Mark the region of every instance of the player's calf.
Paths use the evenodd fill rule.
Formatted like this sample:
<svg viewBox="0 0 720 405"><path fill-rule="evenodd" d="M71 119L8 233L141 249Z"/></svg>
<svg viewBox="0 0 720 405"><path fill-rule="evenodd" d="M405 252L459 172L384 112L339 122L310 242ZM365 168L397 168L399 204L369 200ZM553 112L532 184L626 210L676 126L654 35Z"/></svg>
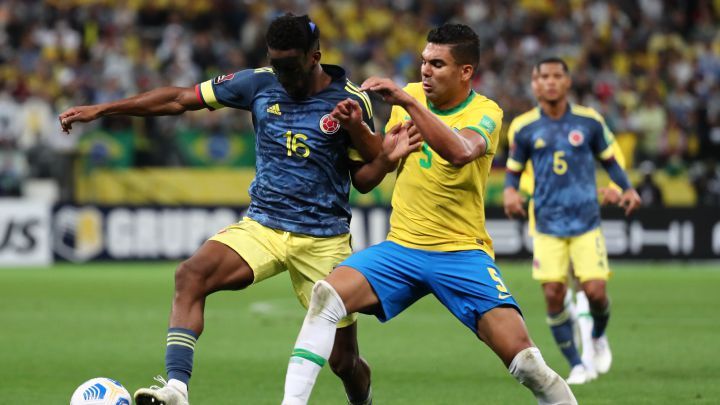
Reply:
<svg viewBox="0 0 720 405"><path fill-rule="evenodd" d="M337 351L337 337L336 340L336 345L328 362L333 373L337 375L343 382L348 400L349 405L368 405L372 403L372 398L370 380L370 368L366 361L355 351L344 350L342 351Z"/></svg>
<svg viewBox="0 0 720 405"><path fill-rule="evenodd" d="M576 405L577 402L572 392L566 382L545 363L539 350L535 347L530 347L519 352L512 361L509 367L510 373L522 384L532 391L540 405Z"/></svg>

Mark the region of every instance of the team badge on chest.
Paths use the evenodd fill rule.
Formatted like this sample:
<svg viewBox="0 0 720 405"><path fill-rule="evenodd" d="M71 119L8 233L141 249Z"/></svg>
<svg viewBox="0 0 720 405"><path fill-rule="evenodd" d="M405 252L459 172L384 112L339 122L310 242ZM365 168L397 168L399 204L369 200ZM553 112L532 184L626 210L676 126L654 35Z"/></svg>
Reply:
<svg viewBox="0 0 720 405"><path fill-rule="evenodd" d="M583 142L584 140L584 136L582 132L578 130L572 130L568 135L568 139L570 144L576 147L580 146Z"/></svg>
<svg viewBox="0 0 720 405"><path fill-rule="evenodd" d="M340 128L340 123L328 114L325 114L320 120L319 127L323 133L328 134L333 134L337 132Z"/></svg>

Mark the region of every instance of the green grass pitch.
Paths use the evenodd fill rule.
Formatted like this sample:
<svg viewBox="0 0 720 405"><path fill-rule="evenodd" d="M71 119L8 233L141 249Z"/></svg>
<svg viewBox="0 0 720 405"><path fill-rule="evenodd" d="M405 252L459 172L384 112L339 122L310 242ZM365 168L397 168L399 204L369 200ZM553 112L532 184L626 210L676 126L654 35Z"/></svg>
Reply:
<svg viewBox="0 0 720 405"><path fill-rule="evenodd" d="M111 263L80 265L63 264L47 269L0 269L0 404L67 404L74 387L91 377L106 376L120 380L130 391L152 383L152 376L164 373L164 347L175 263ZM590 384L573 388L580 404L720 404L720 293L720 269L717 264L616 264L610 285L613 307L609 336L615 359L611 372ZM376 404L533 404L533 397L511 377L491 352L430 296L424 299L386 325L368 316L360 317L360 350L372 365ZM304 314L294 297L286 274L244 291L217 293L207 301L205 332L198 343L190 397L193 405L252 404L280 404L287 360ZM504 278L523 308L531 335L549 364L564 377L569 371L544 322L544 306L538 285L530 279L528 263L501 263ZM323 371L311 399L311 404L344 404L341 384L327 369Z"/></svg>

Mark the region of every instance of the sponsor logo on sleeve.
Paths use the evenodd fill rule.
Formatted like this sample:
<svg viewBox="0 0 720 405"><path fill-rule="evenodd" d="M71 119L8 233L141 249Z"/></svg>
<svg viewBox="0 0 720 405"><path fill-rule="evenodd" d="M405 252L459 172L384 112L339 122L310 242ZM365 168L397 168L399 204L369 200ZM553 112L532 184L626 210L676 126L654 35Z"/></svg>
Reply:
<svg viewBox="0 0 720 405"><path fill-rule="evenodd" d="M214 84L220 84L226 81L232 80L233 79L235 74L233 73L224 75L217 76L214 80Z"/></svg>
<svg viewBox="0 0 720 405"><path fill-rule="evenodd" d="M488 135L492 133L496 128L496 123L488 116L486 115L485 114L479 123L479 126L487 131Z"/></svg>

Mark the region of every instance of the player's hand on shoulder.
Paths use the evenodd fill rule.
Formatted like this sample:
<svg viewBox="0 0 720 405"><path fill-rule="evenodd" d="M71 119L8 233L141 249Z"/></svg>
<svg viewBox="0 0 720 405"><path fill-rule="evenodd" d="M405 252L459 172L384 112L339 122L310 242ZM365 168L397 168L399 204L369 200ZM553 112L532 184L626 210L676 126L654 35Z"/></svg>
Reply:
<svg viewBox="0 0 720 405"><path fill-rule="evenodd" d="M617 188L611 187L602 187L598 189L600 196L602 205L613 205L618 204L621 198L621 193Z"/></svg>
<svg viewBox="0 0 720 405"><path fill-rule="evenodd" d="M355 125L360 125L362 122L362 110L358 102L352 99L348 98L337 104L331 113L331 116L339 122L342 126L347 127Z"/></svg>
<svg viewBox="0 0 720 405"><path fill-rule="evenodd" d="M412 97L390 79L377 77L373 76L365 80L361 86L361 91L370 91L377 92L382 97L385 102L395 105L403 106L412 101Z"/></svg>
<svg viewBox="0 0 720 405"><path fill-rule="evenodd" d="M527 216L526 212L524 208L524 200L520 193L515 189L511 187L508 187L504 189L503 200L504 210L507 217L510 218L522 217L523 218Z"/></svg>
<svg viewBox="0 0 720 405"><path fill-rule="evenodd" d="M619 206L624 209L626 217L640 207L641 203L642 203L641 198L637 192L634 188L630 188L624 191L618 203Z"/></svg>
<svg viewBox="0 0 720 405"><path fill-rule="evenodd" d="M61 125L62 131L69 134L70 131L74 122L88 122L97 119L100 114L100 108L96 105L90 105L88 106L79 106L70 108L59 115L59 120Z"/></svg>

